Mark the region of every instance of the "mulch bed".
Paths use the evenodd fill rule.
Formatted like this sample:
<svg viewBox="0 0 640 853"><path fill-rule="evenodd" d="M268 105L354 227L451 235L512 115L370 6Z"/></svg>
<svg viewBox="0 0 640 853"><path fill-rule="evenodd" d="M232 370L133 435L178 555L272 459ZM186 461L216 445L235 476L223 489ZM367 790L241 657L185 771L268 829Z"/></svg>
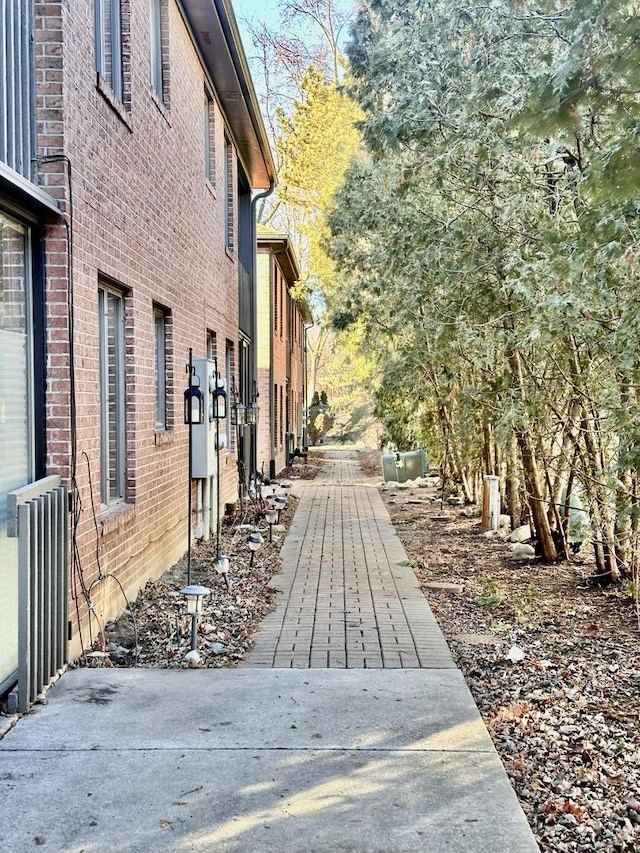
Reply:
<svg viewBox="0 0 640 853"><path fill-rule="evenodd" d="M288 505L280 514L280 523L273 528L273 541L269 543L269 527L264 518L264 496L272 491L270 484L263 486L257 499L246 501L232 519L225 519L220 533L220 553L230 557L229 589L224 577L215 570L216 540L193 542L191 561L191 583L208 587L212 592L205 598L203 612L198 621L198 651L201 659L194 665L209 667L225 667L238 665L253 646L255 635L265 615L276 606L276 594L270 585L272 577L281 570L280 549L296 507L296 481L314 479L323 461L311 453L306 463L300 458L278 475L278 482L290 481L292 485ZM185 598L179 592L187 583L187 560L183 558L157 580L148 582L134 601L129 603L117 619L105 626L94 626L95 641L79 663L86 666L130 666L184 668L191 664L185 659L190 647L191 620L186 614ZM264 543L254 556L252 564L248 543L249 534L257 529L263 535Z"/></svg>
<svg viewBox="0 0 640 853"><path fill-rule="evenodd" d="M479 512L474 508L442 506L433 489L395 487L392 483L381 494L422 588L470 688L542 851L640 851L640 674L638 617L632 595L617 586L602 591L588 583L594 564L586 548L570 562L553 565L515 562L506 543L481 537ZM362 467L369 475L380 475L379 453L360 454ZM442 583L452 585L450 589L437 589Z"/></svg>

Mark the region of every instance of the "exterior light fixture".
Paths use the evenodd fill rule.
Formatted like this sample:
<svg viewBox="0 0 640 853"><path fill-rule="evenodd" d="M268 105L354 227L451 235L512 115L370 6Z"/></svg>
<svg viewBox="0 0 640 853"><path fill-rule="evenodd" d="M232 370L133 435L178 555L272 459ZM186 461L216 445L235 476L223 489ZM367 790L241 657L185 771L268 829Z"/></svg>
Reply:
<svg viewBox="0 0 640 853"><path fill-rule="evenodd" d="M210 589L206 587L198 585L188 585L179 592L186 597L187 603L187 612L191 617L191 641L190 646L192 651L196 650L197 646L197 622L199 614L202 612L204 598L210 594Z"/></svg>
<svg viewBox="0 0 640 853"><path fill-rule="evenodd" d="M192 375L189 386L184 393L184 424L202 424L204 421L204 398L201 390L199 386L199 380L197 375ZM198 384L194 384L194 380L197 380Z"/></svg>
<svg viewBox="0 0 640 853"><path fill-rule="evenodd" d="M278 520L278 511L273 508L268 508L265 513L265 518L269 526L269 542L272 542L272 534L273 526Z"/></svg>
<svg viewBox="0 0 640 853"><path fill-rule="evenodd" d="M287 504L287 495L276 495L275 498L275 508L278 514L278 524L280 520L280 512L284 510Z"/></svg>
<svg viewBox="0 0 640 853"><path fill-rule="evenodd" d="M250 562L250 566L253 566L254 557L257 550L259 550L262 545L264 541L262 535L258 532L253 532L249 535L248 542L248 546L251 552Z"/></svg>
<svg viewBox="0 0 640 853"><path fill-rule="evenodd" d="M217 420L222 420L226 419L227 413L227 394L225 388L225 383L224 379L218 377L215 381L212 391L213 413L213 418Z"/></svg>
<svg viewBox="0 0 640 853"><path fill-rule="evenodd" d="M229 558L224 555L219 555L215 558L214 565L217 572L222 575L228 590L231 588L231 584L229 576L229 569L230 565Z"/></svg>
<svg viewBox="0 0 640 853"><path fill-rule="evenodd" d="M283 492L287 495L289 494L292 488L292 483L288 481L283 481L280 485L281 488Z"/></svg>

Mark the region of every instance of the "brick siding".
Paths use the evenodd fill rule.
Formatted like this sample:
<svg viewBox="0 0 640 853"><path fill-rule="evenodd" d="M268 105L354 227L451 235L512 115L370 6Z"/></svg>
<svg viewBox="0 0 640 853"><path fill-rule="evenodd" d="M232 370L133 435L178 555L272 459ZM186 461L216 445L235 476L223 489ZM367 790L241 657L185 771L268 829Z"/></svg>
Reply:
<svg viewBox="0 0 640 853"><path fill-rule="evenodd" d="M96 81L93 4L89 2L36 0L37 146L39 159L39 183L58 200L73 224L73 276L69 276L67 229L58 223L47 226L45 258L47 335L47 471L72 478L69 349L69 293L73 292L73 346L77 439L76 560L71 589L72 653L97 630L97 621L89 622L87 600L80 590L91 586L92 606L101 624L126 606L116 577L130 598L149 577L156 577L185 552L187 529L188 428L183 424L182 410L189 346L198 358L206 355L207 328L216 331L219 363L224 366L224 341L238 339L238 273L235 255L225 249L225 199L204 178L204 72L176 3L169 0L163 42L169 49L166 102L160 105L152 90L150 72L149 3L145 0L128 0L127 14L126 106L120 104ZM99 276L119 287L125 297L126 399L126 503L100 512L100 399L97 324ZM170 318L170 344L167 348L169 429L158 434L155 427L154 305L161 305ZM224 451L221 460L221 504L235 499L237 478L236 457ZM217 174L223 171L225 118L215 105L215 151Z"/></svg>

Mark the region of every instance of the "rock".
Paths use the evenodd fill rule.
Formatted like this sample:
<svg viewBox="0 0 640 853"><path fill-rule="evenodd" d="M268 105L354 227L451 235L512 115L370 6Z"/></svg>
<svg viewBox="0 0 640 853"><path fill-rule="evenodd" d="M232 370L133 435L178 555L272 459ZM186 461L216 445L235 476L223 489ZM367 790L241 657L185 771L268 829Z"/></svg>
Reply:
<svg viewBox="0 0 640 853"><path fill-rule="evenodd" d="M201 659L199 652L196 650L190 650L185 656L184 660L186 661L191 669L197 667Z"/></svg>
<svg viewBox="0 0 640 853"><path fill-rule="evenodd" d="M523 661L525 657L525 653L520 647L513 644L506 656L506 659L514 663Z"/></svg>
<svg viewBox="0 0 640 853"><path fill-rule="evenodd" d="M491 540L496 540L505 541L505 535L499 531L488 530L480 534L485 538Z"/></svg>
<svg viewBox="0 0 640 853"><path fill-rule="evenodd" d="M462 594L464 590L464 586L461 584L446 582L430 581L423 584L424 587L428 589L447 591L459 594Z"/></svg>
<svg viewBox="0 0 640 853"><path fill-rule="evenodd" d="M221 643L214 643L211 647L211 652L216 655L225 654L227 651L227 646Z"/></svg>
<svg viewBox="0 0 640 853"><path fill-rule="evenodd" d="M113 661L117 663L121 663L128 659L133 652L133 649L129 649L122 646L119 646L114 649L110 651L110 656Z"/></svg>
<svg viewBox="0 0 640 853"><path fill-rule="evenodd" d="M516 543L512 549L512 555L513 559L525 561L530 560L535 557L535 549L531 545L520 543Z"/></svg>
<svg viewBox="0 0 640 853"><path fill-rule="evenodd" d="M531 530L530 525L526 524L516 528L512 531L509 537L509 541L514 542L521 543L531 539Z"/></svg>
<svg viewBox="0 0 640 853"><path fill-rule="evenodd" d="M136 628L131 616L124 615L105 628L105 637L109 641L126 648L133 648L136 644Z"/></svg>
<svg viewBox="0 0 640 853"><path fill-rule="evenodd" d="M511 520L510 516L505 514L501 514L499 518L499 528L510 528L511 524Z"/></svg>

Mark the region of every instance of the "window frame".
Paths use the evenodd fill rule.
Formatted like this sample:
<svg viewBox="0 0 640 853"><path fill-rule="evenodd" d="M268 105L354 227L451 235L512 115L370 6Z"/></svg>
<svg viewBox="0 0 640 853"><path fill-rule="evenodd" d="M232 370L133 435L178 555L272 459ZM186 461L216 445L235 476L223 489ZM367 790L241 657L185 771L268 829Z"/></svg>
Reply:
<svg viewBox="0 0 640 853"><path fill-rule="evenodd" d="M225 131L224 140L224 221L225 249L230 253L235 253L235 193L233 169L234 159L234 147L227 133Z"/></svg>
<svg viewBox="0 0 640 853"><path fill-rule="evenodd" d="M216 154L215 137L216 127L215 100L209 88L205 85L204 94L204 156L205 178L211 188L215 188L216 180Z"/></svg>
<svg viewBox="0 0 640 853"><path fill-rule="evenodd" d="M125 316L125 299L123 291L100 279L98 287L98 331L100 410L100 496L102 509L107 509L126 501L126 479L127 473L126 446L127 442L126 433ZM108 344L110 300L115 300L112 304L117 307L114 318L115 334L113 369L115 376L115 392L113 396L113 403L115 410L115 432L113 443L110 418L111 414L112 396L109 388L111 364ZM112 461L115 472L115 488L112 493L111 479ZM115 453L110 452L113 445Z"/></svg>
<svg viewBox="0 0 640 853"><path fill-rule="evenodd" d="M95 35L96 69L102 83L107 85L115 97L120 103L124 103L124 80L122 6L122 0L95 0L94 8L95 18ZM104 24L104 19L108 12L110 44L107 44L107 34Z"/></svg>
<svg viewBox="0 0 640 853"><path fill-rule="evenodd" d="M153 311L154 323L154 355L155 377L155 432L165 432L168 428L168 404L167 337L167 311L156 304Z"/></svg>
<svg viewBox="0 0 640 853"><path fill-rule="evenodd" d="M226 418L225 424L227 437L227 448L228 452L233 452L236 448L236 442L233 427L230 400L231 395L230 391L234 384L235 354L235 349L233 341L227 339L225 343L225 373L227 397Z"/></svg>
<svg viewBox="0 0 640 853"><path fill-rule="evenodd" d="M163 42L163 0L149 0L150 25L149 29L150 39L150 70L152 90L160 102L165 103L165 76Z"/></svg>

